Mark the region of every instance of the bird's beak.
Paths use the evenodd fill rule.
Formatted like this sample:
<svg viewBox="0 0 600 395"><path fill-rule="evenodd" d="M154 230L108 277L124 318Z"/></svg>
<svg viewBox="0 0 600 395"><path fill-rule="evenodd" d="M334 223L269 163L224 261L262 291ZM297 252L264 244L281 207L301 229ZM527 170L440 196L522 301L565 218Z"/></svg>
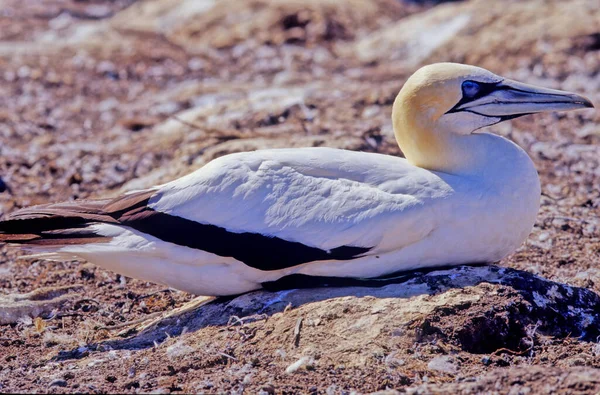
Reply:
<svg viewBox="0 0 600 395"><path fill-rule="evenodd" d="M467 111L486 116L504 119L510 119L529 114L547 111L561 111L594 107L590 100L582 96L563 91L538 87L511 80L505 79L490 87L484 95L472 101L466 102L454 109L454 111Z"/></svg>

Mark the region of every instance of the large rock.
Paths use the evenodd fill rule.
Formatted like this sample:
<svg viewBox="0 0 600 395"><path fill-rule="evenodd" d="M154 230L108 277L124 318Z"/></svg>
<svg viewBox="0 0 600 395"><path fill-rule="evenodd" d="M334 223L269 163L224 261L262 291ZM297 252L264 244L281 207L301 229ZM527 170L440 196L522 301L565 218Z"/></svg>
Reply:
<svg viewBox="0 0 600 395"><path fill-rule="evenodd" d="M304 321L300 343L304 346L311 346L313 354L326 355L340 363L359 365L367 363L374 352L385 344L392 349L398 338L420 342L442 341L464 351L477 354L493 353L505 349L509 352L524 353L529 352L540 335L560 338L573 337L586 341L594 341L600 334L600 297L591 291L550 281L523 271L494 266L464 267L405 274L393 280L380 280L387 284L380 287L350 287L283 290L276 293L264 291L253 292L231 299L217 300L181 314L173 314L139 330L131 329L128 334L140 332L121 340L110 340L102 344L111 348L144 348L182 333L183 328L202 337L202 331L209 327L222 327L231 324L231 316L243 320L250 316L253 322L267 320L271 328L269 341L256 343L258 349L270 349L274 340L278 344L290 343L284 339L289 337L288 329L300 318ZM257 333L258 338L266 333Z"/></svg>

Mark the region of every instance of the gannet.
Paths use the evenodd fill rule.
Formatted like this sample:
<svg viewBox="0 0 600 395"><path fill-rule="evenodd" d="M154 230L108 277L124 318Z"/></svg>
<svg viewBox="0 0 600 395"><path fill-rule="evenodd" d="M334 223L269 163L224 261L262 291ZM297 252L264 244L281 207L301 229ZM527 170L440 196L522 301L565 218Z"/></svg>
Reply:
<svg viewBox="0 0 600 395"><path fill-rule="evenodd" d="M464 264L497 262L518 248L532 230L540 204L540 182L533 163L524 150L506 138L482 131L484 127L531 113L594 107L587 98L571 93L532 86L503 78L479 67L441 62L420 68L407 80L394 102L392 118L395 137L406 158L328 148L269 149L226 155L173 182L109 199L78 201L42 205L18 210L0 222L0 242L20 244L37 258L56 260L83 259L126 276L158 283L199 295L233 295L259 289L265 284L295 275L354 278L371 278L405 270Z"/></svg>

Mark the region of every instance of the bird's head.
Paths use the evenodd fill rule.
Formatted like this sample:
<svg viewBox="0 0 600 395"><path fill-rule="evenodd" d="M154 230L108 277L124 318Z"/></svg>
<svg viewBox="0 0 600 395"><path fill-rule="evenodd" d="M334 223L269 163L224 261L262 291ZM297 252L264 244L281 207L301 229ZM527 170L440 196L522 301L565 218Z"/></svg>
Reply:
<svg viewBox="0 0 600 395"><path fill-rule="evenodd" d="M408 160L417 166L428 167L426 158L436 154L448 140L458 136L470 135L484 127L521 116L537 112L580 109L594 106L587 98L572 93L524 84L498 76L482 68L467 65L450 63L439 63L422 67L408 79L395 100L392 117L396 137Z"/></svg>

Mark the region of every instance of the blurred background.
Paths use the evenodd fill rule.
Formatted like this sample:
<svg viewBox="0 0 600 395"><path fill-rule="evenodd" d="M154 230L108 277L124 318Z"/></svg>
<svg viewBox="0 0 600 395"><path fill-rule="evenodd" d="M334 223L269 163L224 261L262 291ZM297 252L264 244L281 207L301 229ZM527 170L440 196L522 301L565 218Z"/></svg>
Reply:
<svg viewBox="0 0 600 395"><path fill-rule="evenodd" d="M61 200L111 196L121 192L165 182L196 169L218 156L233 152L278 147L324 146L400 155L392 131L390 118L392 101L408 76L422 65L446 60L481 66L508 78L584 94L600 106L600 2L596 0L467 0L463 1L361 0L0 0L0 216L23 206ZM537 273L551 279L600 291L600 131L598 111L585 111L529 116L494 126L492 131L512 139L530 154L541 176L543 193L539 219L527 242L501 264ZM162 292L160 286L124 278L92 266L71 262L49 263L15 261L15 253L0 247L0 287L4 293L28 292L42 286L85 284L84 294L97 303L74 306L72 316L63 319L62 332L79 334L86 322L117 323L173 308L191 297L180 292ZM16 357L7 362L18 372L28 354L13 344ZM84 332L79 345L106 335L99 332ZM13 390L22 384L34 381L10 373ZM10 327L3 327L2 338L14 336ZM35 347L34 362L46 351Z"/></svg>

